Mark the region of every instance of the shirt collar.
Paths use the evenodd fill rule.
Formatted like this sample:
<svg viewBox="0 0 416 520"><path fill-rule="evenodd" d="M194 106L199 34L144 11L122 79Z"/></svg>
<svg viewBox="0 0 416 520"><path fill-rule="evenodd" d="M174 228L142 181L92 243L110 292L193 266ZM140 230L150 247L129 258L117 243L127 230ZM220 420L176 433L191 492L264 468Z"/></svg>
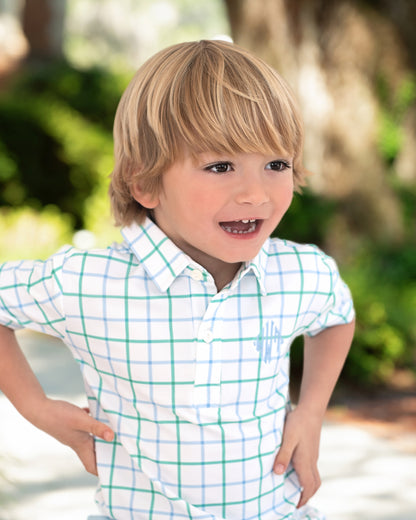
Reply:
<svg viewBox="0 0 416 520"><path fill-rule="evenodd" d="M147 273L154 281L161 291L166 291L177 277L191 262L190 258L172 242L158 226L151 219L147 218L141 226L135 223L122 229L121 232L127 244L131 250L140 261Z"/></svg>
<svg viewBox="0 0 416 520"><path fill-rule="evenodd" d="M135 223L123 228L121 232L129 248L139 260L148 274L154 281L161 291L166 291L177 277L190 265L195 265L194 261L172 242L160 228L151 220L147 218L142 225ZM235 287L245 275L251 272L256 276L262 295L266 294L265 284L266 266L268 258L269 240L267 240L258 254L253 260L244 263L231 284L231 288Z"/></svg>
<svg viewBox="0 0 416 520"><path fill-rule="evenodd" d="M256 276L259 286L260 291L262 295L267 295L266 284L266 270L267 264L270 239L268 238L257 255L253 260L244 263L240 270L237 274L231 285L232 288L240 282L240 281L247 273L252 272Z"/></svg>

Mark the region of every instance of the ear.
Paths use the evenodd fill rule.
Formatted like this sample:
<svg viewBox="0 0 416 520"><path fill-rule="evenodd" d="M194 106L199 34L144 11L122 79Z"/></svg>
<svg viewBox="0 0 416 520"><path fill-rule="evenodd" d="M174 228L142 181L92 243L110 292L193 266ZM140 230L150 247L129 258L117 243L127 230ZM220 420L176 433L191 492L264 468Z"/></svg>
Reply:
<svg viewBox="0 0 416 520"><path fill-rule="evenodd" d="M147 209L152 209L156 208L159 204L159 198L158 194L153 194L147 191L143 190L138 182L132 184L130 191L133 197L138 203L142 206Z"/></svg>

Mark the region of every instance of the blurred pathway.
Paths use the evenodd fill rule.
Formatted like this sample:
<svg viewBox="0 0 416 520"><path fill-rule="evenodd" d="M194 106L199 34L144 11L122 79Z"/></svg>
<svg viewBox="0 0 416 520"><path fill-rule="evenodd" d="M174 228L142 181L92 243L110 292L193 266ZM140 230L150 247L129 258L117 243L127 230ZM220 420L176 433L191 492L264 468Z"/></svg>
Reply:
<svg viewBox="0 0 416 520"><path fill-rule="evenodd" d="M94 501L95 477L86 473L74 452L51 437L35 428L17 413L6 398L0 392L0 520L86 520L88 514L98 514ZM43 335L23 332L19 333L20 343L47 394L54 398L67 399L80 406L86 405L81 377L78 368L69 351L58 341Z"/></svg>
<svg viewBox="0 0 416 520"><path fill-rule="evenodd" d="M325 511L329 520L416 520L416 450L406 449L413 441L416 448L416 437L406 439L407 445L393 440L386 440L358 426L333 422L326 422L322 437L320 466L323 485L313 501L314 505ZM70 450L36 429L19 416L5 398L0 393L0 520L85 520L89 514L98 514L94 502L95 477L86 474L77 458ZM24 333L20 335L21 344L48 395L69 400L79 405L85 406L82 383L77 367L68 350L55 340L39 335Z"/></svg>

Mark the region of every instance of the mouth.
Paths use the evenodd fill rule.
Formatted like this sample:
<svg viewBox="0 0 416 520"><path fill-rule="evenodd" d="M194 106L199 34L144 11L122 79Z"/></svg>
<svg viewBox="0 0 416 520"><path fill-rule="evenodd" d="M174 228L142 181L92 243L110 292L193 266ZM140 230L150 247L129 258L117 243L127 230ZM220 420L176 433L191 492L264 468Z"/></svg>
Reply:
<svg viewBox="0 0 416 520"><path fill-rule="evenodd" d="M234 221L220 222L219 224L222 229L228 233L235 235L249 235L254 233L258 230L261 225L262 221L257 219L243 219Z"/></svg>

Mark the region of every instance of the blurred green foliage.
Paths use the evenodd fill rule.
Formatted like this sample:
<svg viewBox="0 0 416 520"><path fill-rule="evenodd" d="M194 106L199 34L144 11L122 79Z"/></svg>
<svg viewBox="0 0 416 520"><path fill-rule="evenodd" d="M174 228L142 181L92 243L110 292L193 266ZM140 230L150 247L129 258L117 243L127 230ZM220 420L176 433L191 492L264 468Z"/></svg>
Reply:
<svg viewBox="0 0 416 520"><path fill-rule="evenodd" d="M87 120L112 133L115 111L120 97L131 77L118 73L113 73L107 69L95 67L87 69L76 68L65 61L53 62L40 67L35 67L22 76L16 86L15 94L23 93L59 101L80 114Z"/></svg>
<svg viewBox="0 0 416 520"><path fill-rule="evenodd" d="M381 106L378 139L378 144L381 155L389 166L394 162L398 155L402 146L404 137L402 127L403 120L408 110L416 99L416 75L410 75L404 79L397 89L392 89L388 81L387 77L380 73L376 82L376 92Z"/></svg>
<svg viewBox="0 0 416 520"><path fill-rule="evenodd" d="M105 182L112 169L112 124L117 103L128 79L100 69L78 70L66 63L62 62L26 70L11 89L0 98L0 205L12 208L19 207L23 204L36 209L49 204L56 205L64 213L70 215L76 228L85 227L86 208L90 203L98 184Z"/></svg>
<svg viewBox="0 0 416 520"><path fill-rule="evenodd" d="M70 241L74 229L86 228L101 236L104 245L113 239L107 196L108 177L112 168L112 123L119 98L128 81L127 77L98 69L78 70L64 62L25 72L11 89L0 98L0 260L29 257L44 258L62 244ZM387 383L396 368L414 369L416 354L416 214L416 187L402 185L397 179L394 186L401 203L405 225L405 235L399 244L377 243L364 236L356 240L350 258L337 258L342 275L352 290L357 312L357 334L343 377L361 384ZM334 200L319 196L306 189L302 195L296 195L291 208L278 229L279 236L302 242L312 242L329 251L328 237L341 208ZM390 113L394 124L382 123L380 147L389 171L400 148L400 124L406 109L414 98L414 84L410 79L392 105L387 88L380 83L380 95L385 95L386 113ZM301 363L300 349L295 348L293 358L295 367Z"/></svg>
<svg viewBox="0 0 416 520"><path fill-rule="evenodd" d="M354 259L353 264L345 267L343 274L353 293L358 319L355 345L351 352L344 372L352 381L372 383L387 383L397 368L414 369L416 358L416 323L415 319L416 299L416 244L408 244L400 248L390 247L370 246Z"/></svg>

